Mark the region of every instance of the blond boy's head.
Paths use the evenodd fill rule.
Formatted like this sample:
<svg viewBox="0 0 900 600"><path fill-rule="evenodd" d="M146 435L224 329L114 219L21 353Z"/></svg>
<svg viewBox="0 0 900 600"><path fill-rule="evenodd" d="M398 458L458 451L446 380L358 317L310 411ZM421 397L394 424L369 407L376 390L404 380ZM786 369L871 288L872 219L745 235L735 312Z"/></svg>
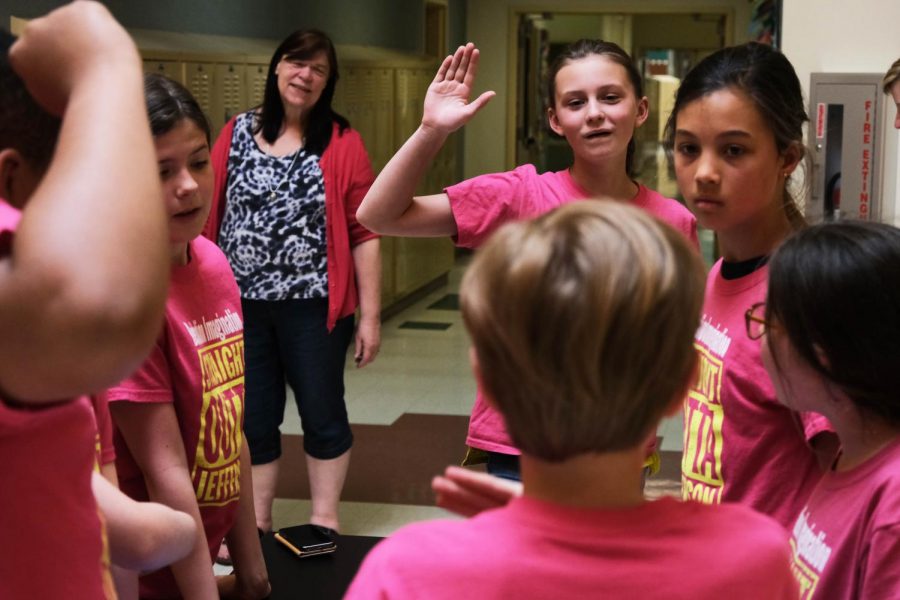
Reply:
<svg viewBox="0 0 900 600"><path fill-rule="evenodd" d="M692 342L699 320L704 278L700 259L681 234L634 207L605 201L574 202L532 221L504 225L478 253L462 282L461 297L463 319L471 336L482 386L503 414L514 443L526 454L549 461L560 461L579 454L622 450L640 445L664 413L686 388L696 362Z"/></svg>

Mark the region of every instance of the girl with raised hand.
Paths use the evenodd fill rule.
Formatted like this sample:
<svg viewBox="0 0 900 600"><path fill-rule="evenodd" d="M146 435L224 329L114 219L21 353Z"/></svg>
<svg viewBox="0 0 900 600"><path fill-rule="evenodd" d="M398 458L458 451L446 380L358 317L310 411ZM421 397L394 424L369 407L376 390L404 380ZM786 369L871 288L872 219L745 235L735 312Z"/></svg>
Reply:
<svg viewBox="0 0 900 600"><path fill-rule="evenodd" d="M140 577L141 598L263 598L270 590L255 523L248 451L242 433L244 399L243 326L238 289L224 254L200 234L209 213L213 189L208 123L195 100L184 87L159 75L145 75L145 97L169 222L171 274L163 328L149 357L133 375L106 392L116 427L117 472L122 490L136 500L155 500L191 515L198 526L193 546L188 556L169 567ZM234 574L215 579L211 564L223 539L227 537L235 567Z"/></svg>
<svg viewBox="0 0 900 600"><path fill-rule="evenodd" d="M803 220L788 190L788 180L804 156L801 125L807 120L800 84L788 59L769 46L753 43L719 50L696 65L681 83L666 131L666 141L672 152L679 189L701 225L717 232L722 258L712 268L708 276L702 321L695 338L700 361L697 380L686 397L684 417L683 497L710 503L741 502L773 517L786 526L791 525L836 450L834 435L822 416L796 412L777 402L774 389L760 359L760 342L744 335L744 313L749 306L765 300L769 256L789 233L803 226Z"/></svg>
<svg viewBox="0 0 900 600"><path fill-rule="evenodd" d="M747 313L747 329L751 337L764 336L762 359L774 383L779 400L793 410L814 412L826 416L840 439L840 450L791 527L795 569L805 599L884 599L900 597L900 569L896 560L900 553L900 401L896 395L900 384L900 235L900 230L884 224L845 222L812 227L793 236L775 253L770 266L767 304L753 306Z"/></svg>
<svg viewBox="0 0 900 600"><path fill-rule="evenodd" d="M496 228L505 222L536 216L568 202L590 198L628 203L646 210L679 230L696 245L696 221L683 206L635 182L630 175L634 151L634 132L648 117L648 101L643 95L640 74L627 54L616 44L595 40L581 40L570 45L550 67L547 85L547 114L550 127L568 141L575 159L569 170L539 174L530 163L508 172L479 176L450 187L435 195L415 196L414 191L449 134L469 121L495 94L487 91L469 103L478 65L479 53L471 43L460 47L444 60L426 94L422 123L379 174L356 214L361 223L378 233L406 236L450 236L462 247L479 247ZM488 471L517 480L519 450L511 442L500 414L486 403L479 391L470 421L467 443L471 448L487 452Z"/></svg>

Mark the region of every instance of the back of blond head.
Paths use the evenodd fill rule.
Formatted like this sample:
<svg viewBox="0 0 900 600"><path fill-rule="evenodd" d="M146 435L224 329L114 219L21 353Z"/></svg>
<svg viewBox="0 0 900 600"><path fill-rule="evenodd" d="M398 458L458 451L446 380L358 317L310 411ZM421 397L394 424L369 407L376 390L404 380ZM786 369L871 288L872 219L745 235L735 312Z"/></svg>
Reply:
<svg viewBox="0 0 900 600"><path fill-rule="evenodd" d="M682 235L639 209L627 205L601 201L581 201L564 206L533 221L507 224L480 250L462 281L461 298L463 319L474 343L483 387L502 412L513 441L524 453L549 461L560 461L579 454L627 449L642 443L669 405L685 390L696 360L692 340L699 321L704 281L702 263Z"/></svg>

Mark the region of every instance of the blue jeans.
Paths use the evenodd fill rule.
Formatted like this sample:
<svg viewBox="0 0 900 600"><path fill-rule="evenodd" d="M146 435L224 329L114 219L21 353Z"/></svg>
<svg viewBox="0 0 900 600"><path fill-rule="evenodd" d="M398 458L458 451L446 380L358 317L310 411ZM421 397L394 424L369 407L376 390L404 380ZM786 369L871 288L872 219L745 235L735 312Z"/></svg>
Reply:
<svg viewBox="0 0 900 600"><path fill-rule="evenodd" d="M270 463L281 456L280 426L283 420L286 400L285 380L290 385L296 398L304 436L304 451L316 459L333 459L343 454L352 447L353 439L344 400L344 368L347 350L354 333L354 319L352 315L340 319L329 334L326 327L328 298L274 301L242 300L245 346L245 416L244 429L253 465Z"/></svg>

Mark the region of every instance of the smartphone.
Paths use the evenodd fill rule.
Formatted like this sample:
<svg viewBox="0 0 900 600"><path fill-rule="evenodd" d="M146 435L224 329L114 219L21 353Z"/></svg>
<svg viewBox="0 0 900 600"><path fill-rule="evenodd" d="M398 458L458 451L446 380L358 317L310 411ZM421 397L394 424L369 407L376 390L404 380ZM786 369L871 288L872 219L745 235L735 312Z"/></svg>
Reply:
<svg viewBox="0 0 900 600"><path fill-rule="evenodd" d="M332 530L327 528L311 524L305 524L280 529L274 534L275 539L284 545L297 556L301 558L311 556L335 552L337 545L332 536Z"/></svg>

